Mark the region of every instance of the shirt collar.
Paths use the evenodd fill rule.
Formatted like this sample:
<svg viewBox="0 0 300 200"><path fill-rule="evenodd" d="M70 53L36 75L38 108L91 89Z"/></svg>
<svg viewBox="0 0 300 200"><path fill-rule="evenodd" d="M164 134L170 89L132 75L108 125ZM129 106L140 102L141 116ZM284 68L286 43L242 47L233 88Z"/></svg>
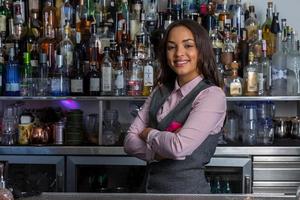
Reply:
<svg viewBox="0 0 300 200"><path fill-rule="evenodd" d="M175 82L175 86L173 92L181 91L179 92L183 95L181 96L186 96L199 82L203 80L202 76L198 75L200 76L198 76L192 80L180 87L176 78Z"/></svg>

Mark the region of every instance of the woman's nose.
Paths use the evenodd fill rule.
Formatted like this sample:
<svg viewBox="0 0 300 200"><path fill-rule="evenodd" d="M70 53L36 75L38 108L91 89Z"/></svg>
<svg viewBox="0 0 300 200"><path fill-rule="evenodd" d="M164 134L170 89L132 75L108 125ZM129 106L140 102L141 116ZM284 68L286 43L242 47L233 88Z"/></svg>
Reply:
<svg viewBox="0 0 300 200"><path fill-rule="evenodd" d="M180 56L184 54L184 48L182 46L178 46L176 50L176 56Z"/></svg>

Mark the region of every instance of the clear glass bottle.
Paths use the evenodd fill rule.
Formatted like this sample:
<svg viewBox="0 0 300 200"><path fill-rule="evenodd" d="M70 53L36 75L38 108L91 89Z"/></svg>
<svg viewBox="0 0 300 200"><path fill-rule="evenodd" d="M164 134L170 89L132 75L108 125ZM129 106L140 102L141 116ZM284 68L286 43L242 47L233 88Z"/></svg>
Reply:
<svg viewBox="0 0 300 200"><path fill-rule="evenodd" d="M272 20L273 6L273 2L269 1L267 5L267 10L266 19L262 26L262 36L265 41L266 41L267 47L267 56L271 57L273 53L273 45L271 29Z"/></svg>
<svg viewBox="0 0 300 200"><path fill-rule="evenodd" d="M223 32L225 27L228 26L226 27L231 27L231 15L229 11L228 12L228 7L227 0L223 0L223 6L222 10L219 15L218 17L219 25L219 29L222 33Z"/></svg>
<svg viewBox="0 0 300 200"><path fill-rule="evenodd" d="M5 4L4 0L1 0L0 3L0 34L2 39L4 39L6 35L7 27L7 21L8 10L6 8L4 2Z"/></svg>
<svg viewBox="0 0 300 200"><path fill-rule="evenodd" d="M70 72L72 71L73 65L73 57L74 45L70 38L71 33L71 29L69 21L66 21L66 23L64 27L64 35L62 41L58 44L57 51L58 52L63 56L63 59L64 63L63 64L65 69L66 76L70 76Z"/></svg>
<svg viewBox="0 0 300 200"><path fill-rule="evenodd" d="M3 200L14 200L14 198L12 192L8 189L6 187L6 181L4 179L4 167L5 167L4 163L0 163L0 199Z"/></svg>
<svg viewBox="0 0 300 200"><path fill-rule="evenodd" d="M222 64L224 64L226 69L229 69L231 63L232 63L234 55L234 49L235 51L229 30L225 30L224 32L225 36L224 40L224 44L221 55L221 60Z"/></svg>
<svg viewBox="0 0 300 200"><path fill-rule="evenodd" d="M37 90L36 92L37 96L48 96L49 94L49 86L48 73L47 56L45 53L40 53L39 58L39 67L38 74L36 82L37 82Z"/></svg>
<svg viewBox="0 0 300 200"><path fill-rule="evenodd" d="M23 66L21 69L21 76L20 91L20 95L23 96L33 96L33 90L32 69L30 62L31 58L30 57L30 53L26 52L24 52L23 59Z"/></svg>
<svg viewBox="0 0 300 200"><path fill-rule="evenodd" d="M243 79L244 77L244 95L247 96L257 96L258 92L258 88L257 73L258 64L255 60L253 52L249 52L249 63L244 70L244 74Z"/></svg>
<svg viewBox="0 0 300 200"><path fill-rule="evenodd" d="M142 95L143 77L143 64L142 60L138 58L138 54L137 51L134 51L134 53L133 57L129 66L127 77L127 95L132 96L138 96Z"/></svg>
<svg viewBox="0 0 300 200"><path fill-rule="evenodd" d="M113 73L112 60L110 56L109 55L109 47L105 47L104 50L104 56L103 61L101 65L101 70L102 74L101 81L101 95L112 95L113 91L112 77Z"/></svg>
<svg viewBox="0 0 300 200"><path fill-rule="evenodd" d="M119 139L121 128L120 124L118 120L118 111L116 110L105 110L103 116L103 127L102 140L102 144L105 145L115 145Z"/></svg>
<svg viewBox="0 0 300 200"><path fill-rule="evenodd" d="M73 22L73 20L74 10L69 0L64 0L63 4L60 8L60 28L63 29L64 29L65 25L66 25L66 21L68 21L71 25Z"/></svg>
<svg viewBox="0 0 300 200"><path fill-rule="evenodd" d="M86 79L86 83L85 85L86 89L85 90L89 96L99 96L100 94L100 75L98 71L96 66L96 62L92 62L91 64L90 62L90 70L87 75L85 79Z"/></svg>
<svg viewBox="0 0 300 200"><path fill-rule="evenodd" d="M56 57L56 67L55 72L52 78L51 79L51 95L54 96L68 96L70 93L70 87L69 78L70 77L66 76L66 68L65 70L63 55L57 54Z"/></svg>
<svg viewBox="0 0 300 200"><path fill-rule="evenodd" d="M259 93L259 95L269 95L269 93L271 85L271 73L270 60L268 56L267 55L267 44L266 40L262 40L262 57L260 63L262 71L263 77L263 93L262 94L262 89ZM262 88L262 87L258 87L261 88Z"/></svg>
<svg viewBox="0 0 300 200"><path fill-rule="evenodd" d="M259 26L256 16L255 12L255 8L254 5L250 5L252 6L249 6L249 12L250 10L249 17L245 22L245 28L247 31L248 37L248 41L254 41L256 39L257 35L258 26Z"/></svg>
<svg viewBox="0 0 300 200"><path fill-rule="evenodd" d="M274 96L282 96L287 95L287 73L286 58L286 54L283 52L281 42L281 32L277 33L276 52L273 54L272 59L272 64L271 68L272 72L272 76L271 95Z"/></svg>
<svg viewBox="0 0 300 200"><path fill-rule="evenodd" d="M145 96L149 96L152 91L154 83L154 67L153 63L154 59L153 52L153 46L152 44L150 48L148 48L147 58L145 61L145 63L143 71L143 88L142 95Z"/></svg>
<svg viewBox="0 0 300 200"><path fill-rule="evenodd" d="M126 72L125 61L124 54L123 56L122 54L117 57L118 61L118 62L114 70L113 69L114 78L113 76L114 88L113 86L114 90L113 95L118 96L125 96L126 94Z"/></svg>
<svg viewBox="0 0 300 200"><path fill-rule="evenodd" d="M231 80L229 84L230 89L229 92L230 92L229 95L232 96L241 96L243 94L242 91L242 80L238 75L238 70L239 66L237 62L232 62L231 66L232 72Z"/></svg>

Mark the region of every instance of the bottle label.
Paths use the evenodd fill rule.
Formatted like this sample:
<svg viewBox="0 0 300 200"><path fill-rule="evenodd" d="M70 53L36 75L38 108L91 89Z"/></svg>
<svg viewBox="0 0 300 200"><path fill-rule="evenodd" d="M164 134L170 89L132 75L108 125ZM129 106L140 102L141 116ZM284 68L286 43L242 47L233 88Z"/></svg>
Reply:
<svg viewBox="0 0 300 200"><path fill-rule="evenodd" d="M31 60L30 63L31 66L34 67L38 67L38 60Z"/></svg>
<svg viewBox="0 0 300 200"><path fill-rule="evenodd" d="M99 92L100 90L100 78L90 78L90 91L94 91Z"/></svg>
<svg viewBox="0 0 300 200"><path fill-rule="evenodd" d="M101 87L102 91L106 92L111 91L112 91L112 84L111 86L112 80L112 68L110 67L102 67L102 89Z"/></svg>
<svg viewBox="0 0 300 200"><path fill-rule="evenodd" d="M51 92L61 92L62 91L62 87L61 89L60 84L61 80L57 78L52 78L51 81Z"/></svg>
<svg viewBox="0 0 300 200"><path fill-rule="evenodd" d="M115 70L115 82L114 80L115 88L118 89L123 89L124 87L124 75L123 70Z"/></svg>
<svg viewBox="0 0 300 200"><path fill-rule="evenodd" d="M265 79L264 81L263 73L257 73L258 79L258 90L259 92L263 92L265 90L264 85Z"/></svg>
<svg viewBox="0 0 300 200"><path fill-rule="evenodd" d="M71 92L74 93L82 93L83 91L83 80L79 79L71 79Z"/></svg>
<svg viewBox="0 0 300 200"><path fill-rule="evenodd" d="M144 68L144 78L143 76L144 80L143 78L144 82L144 86L153 86L153 67L150 65L146 65Z"/></svg>
<svg viewBox="0 0 300 200"><path fill-rule="evenodd" d="M6 16L4 15L0 15L0 32L6 32Z"/></svg>
<svg viewBox="0 0 300 200"><path fill-rule="evenodd" d="M69 51L67 51L66 54L66 64L69 66L73 64L73 52Z"/></svg>
<svg viewBox="0 0 300 200"><path fill-rule="evenodd" d="M6 91L11 92L15 92L20 91L20 84L18 83L6 83Z"/></svg>
<svg viewBox="0 0 300 200"><path fill-rule="evenodd" d="M273 81L276 80L283 79L287 79L287 69L276 69L276 67L272 66L272 74L271 76Z"/></svg>
<svg viewBox="0 0 300 200"><path fill-rule="evenodd" d="M233 96L238 96L242 95L242 85L238 82L232 82L230 85L230 95Z"/></svg>
<svg viewBox="0 0 300 200"><path fill-rule="evenodd" d="M258 88L257 81L257 73L253 72L248 72L247 88L247 91L250 92L257 92Z"/></svg>

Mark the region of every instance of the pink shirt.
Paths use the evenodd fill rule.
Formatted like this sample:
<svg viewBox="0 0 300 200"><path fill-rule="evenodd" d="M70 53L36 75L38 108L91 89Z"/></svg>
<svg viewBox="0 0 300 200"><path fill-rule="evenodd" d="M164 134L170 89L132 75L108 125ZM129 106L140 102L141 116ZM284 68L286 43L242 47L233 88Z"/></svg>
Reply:
<svg viewBox="0 0 300 200"><path fill-rule="evenodd" d="M151 101L152 95L149 96L130 127L124 142L124 151L146 161L153 161L155 153L166 158L178 160L183 160L186 156L191 155L194 150L211 134L218 134L223 126L226 113L226 98L224 93L220 87L212 86L200 92L192 103L192 109L186 121L178 133L175 133L167 131L161 131L154 129L150 131L146 143L138 135L148 126L149 118L148 114ZM176 81L174 90L161 107L156 116L158 121L160 121L199 83L202 79L200 75L194 79L181 87L180 87Z"/></svg>

